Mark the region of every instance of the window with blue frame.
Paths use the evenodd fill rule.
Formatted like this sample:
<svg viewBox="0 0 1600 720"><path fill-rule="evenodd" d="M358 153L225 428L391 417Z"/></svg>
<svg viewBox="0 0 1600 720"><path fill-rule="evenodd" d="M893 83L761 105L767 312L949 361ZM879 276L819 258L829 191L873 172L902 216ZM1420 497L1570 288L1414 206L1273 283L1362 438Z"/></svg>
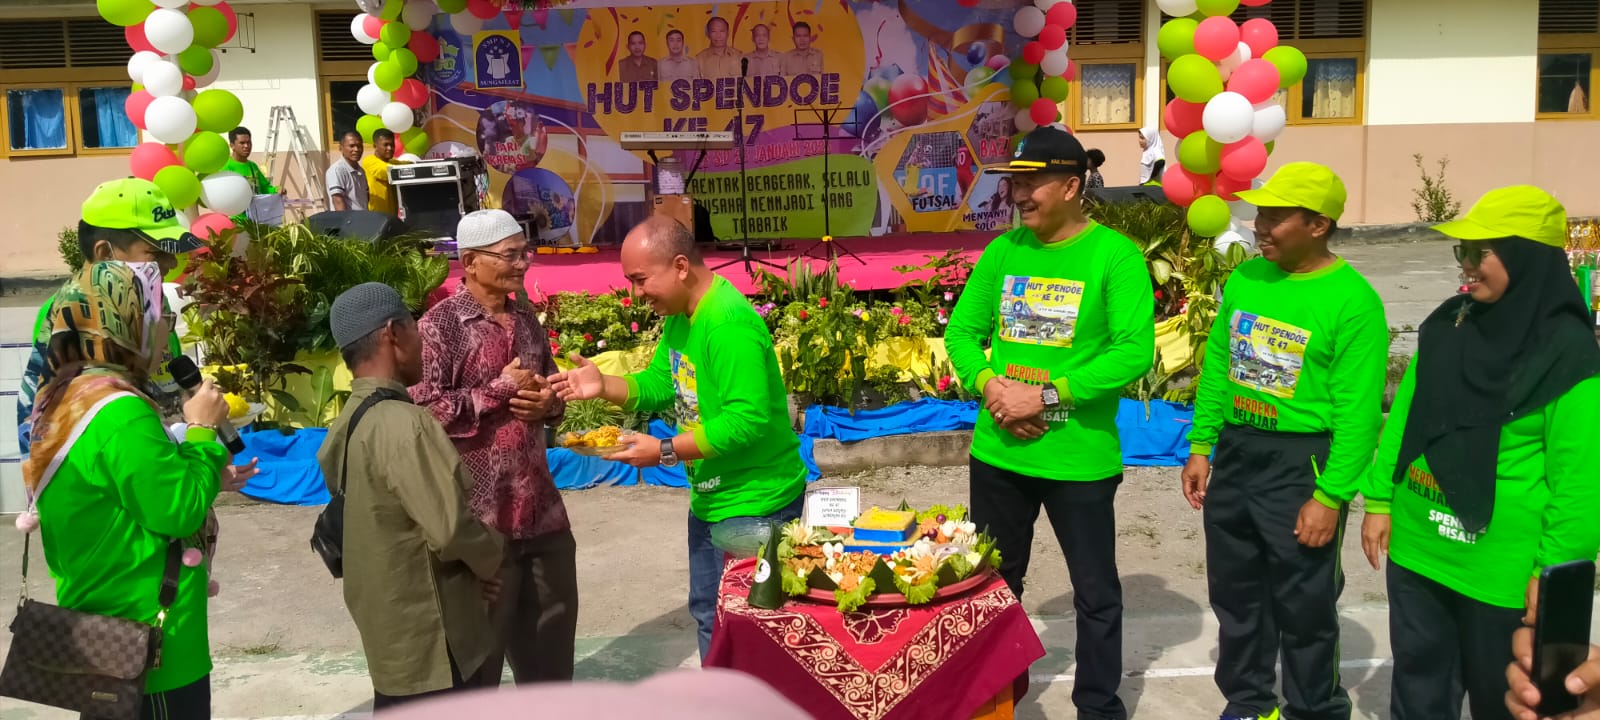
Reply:
<svg viewBox="0 0 1600 720"><path fill-rule="evenodd" d="M140 143L140 133L126 116L125 104L131 90L126 75L128 52L124 30L97 17L0 20L0 119L0 154L13 156L124 152Z"/></svg>

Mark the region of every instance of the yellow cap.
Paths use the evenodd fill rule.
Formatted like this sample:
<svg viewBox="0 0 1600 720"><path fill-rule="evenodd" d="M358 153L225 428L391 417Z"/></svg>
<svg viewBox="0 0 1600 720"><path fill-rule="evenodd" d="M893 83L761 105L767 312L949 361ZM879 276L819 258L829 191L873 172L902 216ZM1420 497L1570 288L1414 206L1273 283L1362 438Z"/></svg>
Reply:
<svg viewBox="0 0 1600 720"><path fill-rule="evenodd" d="M1284 165L1275 172L1262 188L1237 192L1235 197L1258 207L1295 207L1304 208L1337 221L1342 216L1347 198L1346 188L1338 176L1326 166L1309 162L1293 162Z"/></svg>
<svg viewBox="0 0 1600 720"><path fill-rule="evenodd" d="M1470 241L1518 237L1559 248L1565 248L1568 239L1567 214L1560 202L1543 190L1528 184L1490 190L1472 206L1465 217L1433 226L1434 230L1453 238Z"/></svg>

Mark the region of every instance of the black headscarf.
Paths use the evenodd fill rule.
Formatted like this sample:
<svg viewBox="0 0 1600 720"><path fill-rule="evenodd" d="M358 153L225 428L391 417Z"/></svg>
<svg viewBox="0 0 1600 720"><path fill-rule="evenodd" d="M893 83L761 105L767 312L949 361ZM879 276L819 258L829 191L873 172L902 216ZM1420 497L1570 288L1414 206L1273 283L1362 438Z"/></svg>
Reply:
<svg viewBox="0 0 1600 720"><path fill-rule="evenodd" d="M1468 532L1481 532L1492 518L1501 429L1505 424L1548 405L1583 380L1600 373L1600 354L1587 306L1571 274L1570 263L1563 249L1518 237L1487 241L1509 276L1508 289L1499 301L1485 305L1464 294L1445 301L1420 327L1415 390L1404 432L1394 479L1397 483L1417 457L1424 456L1449 506Z"/></svg>

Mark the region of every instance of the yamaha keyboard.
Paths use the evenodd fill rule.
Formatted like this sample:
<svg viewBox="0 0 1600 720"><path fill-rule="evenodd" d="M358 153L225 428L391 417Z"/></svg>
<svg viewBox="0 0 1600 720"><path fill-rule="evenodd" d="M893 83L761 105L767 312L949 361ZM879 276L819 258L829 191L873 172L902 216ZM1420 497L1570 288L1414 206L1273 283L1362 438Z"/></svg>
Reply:
<svg viewBox="0 0 1600 720"><path fill-rule="evenodd" d="M729 149L736 147L732 131L712 131L710 132L623 132L620 137L620 146L626 150L696 150Z"/></svg>

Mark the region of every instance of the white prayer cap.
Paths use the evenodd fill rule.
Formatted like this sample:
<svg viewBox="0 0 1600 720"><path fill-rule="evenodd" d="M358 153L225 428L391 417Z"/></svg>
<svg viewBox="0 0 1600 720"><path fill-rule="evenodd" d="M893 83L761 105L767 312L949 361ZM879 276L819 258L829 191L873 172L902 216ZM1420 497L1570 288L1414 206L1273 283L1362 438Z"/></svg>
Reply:
<svg viewBox="0 0 1600 720"><path fill-rule="evenodd" d="M523 235L524 231L522 227L509 212L498 209L476 211L463 216L459 222L456 233L456 245L458 250L463 250L490 247L510 237Z"/></svg>

